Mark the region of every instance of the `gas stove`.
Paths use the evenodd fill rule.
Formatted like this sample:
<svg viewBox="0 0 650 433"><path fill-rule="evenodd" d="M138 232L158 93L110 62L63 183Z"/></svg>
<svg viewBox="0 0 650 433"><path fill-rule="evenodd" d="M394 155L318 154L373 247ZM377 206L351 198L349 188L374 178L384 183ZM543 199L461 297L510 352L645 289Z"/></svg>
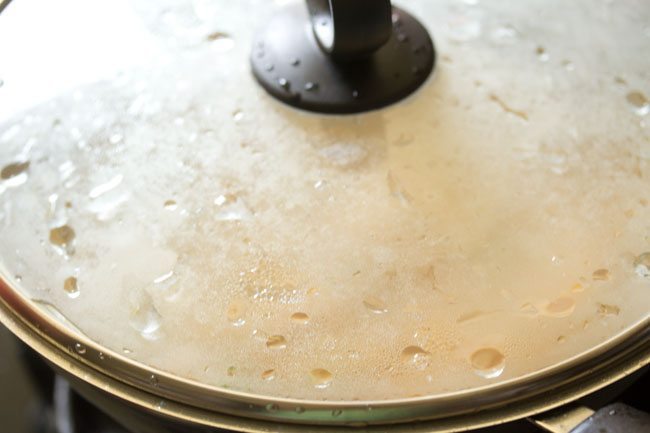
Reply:
<svg viewBox="0 0 650 433"><path fill-rule="evenodd" d="M131 433L73 391L64 379L54 374L46 364L34 352L11 335L4 327L0 326L0 417L2 421L2 431L10 433ZM650 412L650 371L646 373L616 399L642 410ZM481 433L503 433L513 431L520 433L538 432L537 428L522 422L513 430L508 425L497 429L481 430Z"/></svg>

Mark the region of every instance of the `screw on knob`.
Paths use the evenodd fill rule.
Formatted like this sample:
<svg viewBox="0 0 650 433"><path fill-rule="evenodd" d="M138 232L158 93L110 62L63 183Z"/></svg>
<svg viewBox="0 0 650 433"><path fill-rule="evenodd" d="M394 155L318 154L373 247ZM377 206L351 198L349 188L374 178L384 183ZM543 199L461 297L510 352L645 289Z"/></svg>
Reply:
<svg viewBox="0 0 650 433"><path fill-rule="evenodd" d="M338 60L351 60L366 57L380 48L390 39L392 31L392 23L391 19L392 9L390 0L307 0L313 31L322 50Z"/></svg>

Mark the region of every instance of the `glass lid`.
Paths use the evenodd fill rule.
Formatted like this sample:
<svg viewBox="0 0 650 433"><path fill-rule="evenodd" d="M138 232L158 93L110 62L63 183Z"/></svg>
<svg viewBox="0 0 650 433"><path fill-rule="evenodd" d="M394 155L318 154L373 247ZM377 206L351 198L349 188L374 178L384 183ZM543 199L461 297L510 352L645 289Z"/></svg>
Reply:
<svg viewBox="0 0 650 433"><path fill-rule="evenodd" d="M0 255L5 282L69 331L102 347L104 352L160 372L218 390L311 401L377 401L436 396L494 386L534 374L606 343L649 319L650 303L650 9L645 1L539 0L516 2L402 0L396 4L416 16L432 34L438 55L434 75L406 100L365 114L334 116L299 111L275 100L256 81L249 66L255 33L275 13L299 1L239 0L118 0L110 2L23 0L10 4L0 17Z"/></svg>

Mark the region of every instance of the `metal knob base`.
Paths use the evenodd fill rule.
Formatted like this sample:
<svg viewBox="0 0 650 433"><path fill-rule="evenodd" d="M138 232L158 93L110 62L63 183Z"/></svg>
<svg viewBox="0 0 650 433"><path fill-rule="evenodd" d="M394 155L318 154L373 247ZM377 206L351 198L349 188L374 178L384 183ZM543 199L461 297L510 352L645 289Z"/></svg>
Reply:
<svg viewBox="0 0 650 433"><path fill-rule="evenodd" d="M403 99L419 88L432 72L435 62L435 49L427 31L413 16L396 7L392 9L392 20L388 22L388 40L373 52L368 53L359 48L357 55L344 52L342 57L337 51L324 49L315 28L320 25L332 25L326 20L320 22L309 16L307 8L301 2L287 7L272 18L258 35L254 43L251 60L253 72L257 80L267 92L279 100L296 108L320 113L343 114L357 113L381 108ZM361 21L357 26L372 28L372 24Z"/></svg>

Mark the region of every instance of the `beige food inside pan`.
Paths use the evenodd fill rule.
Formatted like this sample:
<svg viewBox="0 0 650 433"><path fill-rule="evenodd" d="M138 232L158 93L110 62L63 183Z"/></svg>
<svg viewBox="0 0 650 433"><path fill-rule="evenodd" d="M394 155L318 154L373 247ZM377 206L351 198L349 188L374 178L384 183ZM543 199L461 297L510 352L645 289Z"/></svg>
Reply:
<svg viewBox="0 0 650 433"><path fill-rule="evenodd" d="M271 100L250 76L247 57L254 28L284 1L116 1L90 9L83 1L61 0L56 9L46 1L14 2L0 19L0 57L4 58L0 91L0 254L5 271L34 299L52 305L85 334L113 350L148 365L212 385L274 396L330 400L381 399L438 394L512 379L577 355L649 316L650 300L650 11L644 0L622 2L541 0L518 2L404 0L399 4L413 12L432 30L439 53L436 76L408 101L378 112L344 118L298 113ZM23 24L38 17L42 29L48 40L29 34Z"/></svg>

